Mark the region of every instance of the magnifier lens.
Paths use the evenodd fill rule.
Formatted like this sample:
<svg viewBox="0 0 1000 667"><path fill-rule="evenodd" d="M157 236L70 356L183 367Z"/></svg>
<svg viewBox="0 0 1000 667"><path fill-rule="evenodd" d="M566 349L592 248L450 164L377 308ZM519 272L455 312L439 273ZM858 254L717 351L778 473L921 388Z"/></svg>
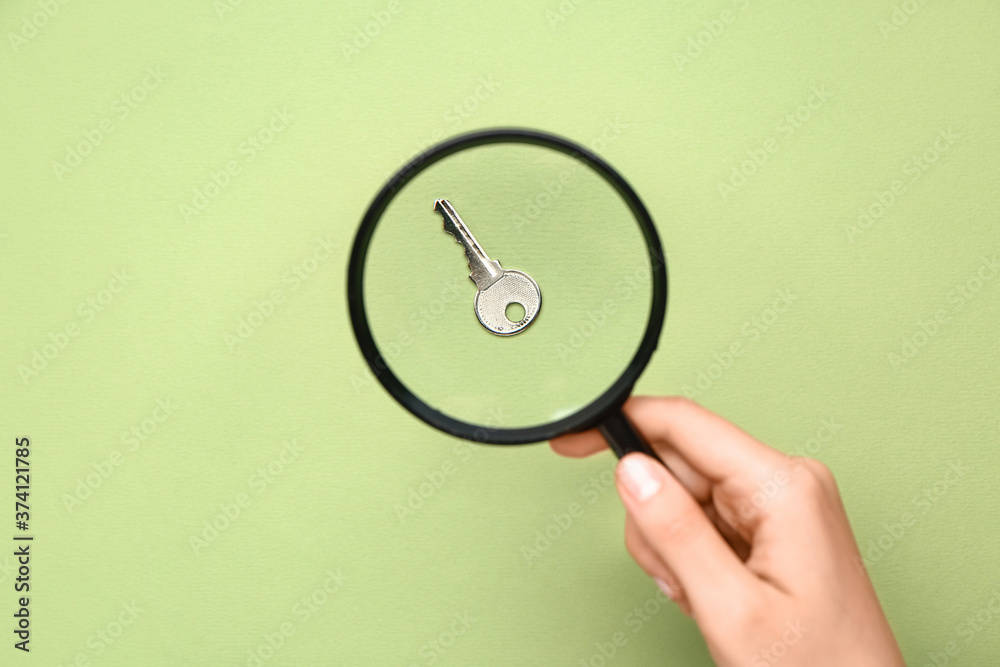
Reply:
<svg viewBox="0 0 1000 667"><path fill-rule="evenodd" d="M612 186L578 159L548 148L505 142L460 150L420 172L397 193L379 220L367 252L363 284L366 313L374 341L391 371L419 400L450 417L487 428L523 428L548 423L576 412L599 397L622 375L636 353L649 322L653 285L648 246L634 215ZM472 282L463 246L444 230L442 215L433 209L437 199L448 199L490 259L499 261L503 269L523 271L537 283L542 297L537 317L518 333L500 337L480 324L473 306L478 287ZM506 312L512 321L518 318L516 305Z"/></svg>

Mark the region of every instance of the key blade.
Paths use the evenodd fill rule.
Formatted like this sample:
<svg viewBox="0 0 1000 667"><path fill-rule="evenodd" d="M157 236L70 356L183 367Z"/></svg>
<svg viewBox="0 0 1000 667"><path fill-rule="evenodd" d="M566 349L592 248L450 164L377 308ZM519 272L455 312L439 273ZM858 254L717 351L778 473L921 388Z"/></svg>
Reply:
<svg viewBox="0 0 1000 667"><path fill-rule="evenodd" d="M475 245L478 245L471 233L458 215L454 208L447 199L435 199L434 210L442 215L444 230L454 236L456 241L466 247L470 242ZM463 237L472 240L468 241L464 240Z"/></svg>
<svg viewBox="0 0 1000 667"><path fill-rule="evenodd" d="M442 215L444 230L453 235L456 241L464 247L469 267L471 271L469 277L476 285L479 291L484 290L501 278L504 272L498 261L491 260L478 243L473 235L452 205L447 199L436 199L434 206L434 210Z"/></svg>

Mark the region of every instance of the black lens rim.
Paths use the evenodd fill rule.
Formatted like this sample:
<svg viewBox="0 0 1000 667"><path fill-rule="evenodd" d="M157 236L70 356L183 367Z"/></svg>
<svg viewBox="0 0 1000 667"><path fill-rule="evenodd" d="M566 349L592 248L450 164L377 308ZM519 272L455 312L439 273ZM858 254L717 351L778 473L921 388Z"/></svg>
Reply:
<svg viewBox="0 0 1000 667"><path fill-rule="evenodd" d="M441 142L415 157L394 174L374 198L363 218L355 238L349 262L347 287L349 312L355 336L364 358L375 376L392 397L411 413L429 425L451 435L482 443L505 445L527 444L548 440L560 435L596 427L623 404L657 347L666 311L668 286L666 259L652 219L639 197L623 177L605 161L592 152L568 139L542 131L520 128L494 128L466 133ZM636 353L623 373L608 389L589 404L571 415L552 422L528 427L512 428L490 427L459 420L444 414L423 402L402 383L382 357L372 335L365 310L363 283L367 251L379 220L396 194L419 173L439 161L459 151L495 143L521 143L553 149L580 161L612 185L627 205L641 228L649 254L653 288L648 325Z"/></svg>

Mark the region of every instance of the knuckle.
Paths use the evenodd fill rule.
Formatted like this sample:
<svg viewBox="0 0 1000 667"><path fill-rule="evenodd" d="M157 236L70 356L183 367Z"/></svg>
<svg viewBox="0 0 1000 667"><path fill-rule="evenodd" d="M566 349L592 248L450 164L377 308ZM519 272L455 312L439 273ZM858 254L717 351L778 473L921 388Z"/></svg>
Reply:
<svg viewBox="0 0 1000 667"><path fill-rule="evenodd" d="M825 486L830 487L835 486L835 480L833 475L829 468L823 463L817 460L809 459L809 466L813 476L813 478Z"/></svg>
<svg viewBox="0 0 1000 667"><path fill-rule="evenodd" d="M771 615L767 609L756 600L743 597L735 601L733 606L737 620L741 626L753 629L754 633L759 633L760 630L770 624L771 619Z"/></svg>
<svg viewBox="0 0 1000 667"><path fill-rule="evenodd" d="M713 623L704 629L706 640L728 644L734 642L751 646L757 644L762 636L766 636L768 630L773 624L775 610L772 604L768 604L764 596L751 594L742 590L736 590L728 594L726 605L721 608L713 608Z"/></svg>
<svg viewBox="0 0 1000 667"><path fill-rule="evenodd" d="M664 409L680 411L688 411L698 409L700 406L693 399L683 396L678 395L676 396L633 396L628 401L637 407L644 407L659 410Z"/></svg>
<svg viewBox="0 0 1000 667"><path fill-rule="evenodd" d="M730 611L731 615L730 620L734 623L735 627L747 632L752 637L758 637L773 624L775 615L773 601L756 591L735 591L731 598Z"/></svg>
<svg viewBox="0 0 1000 667"><path fill-rule="evenodd" d="M827 495L838 492L834 475L827 466L818 460L807 458L803 458L798 461L802 464L797 480L802 490L810 495Z"/></svg>
<svg viewBox="0 0 1000 667"><path fill-rule="evenodd" d="M670 396L663 399L666 405L671 408L680 412L684 411L688 412L701 409L700 408L699 404L691 398L684 396Z"/></svg>
<svg viewBox="0 0 1000 667"><path fill-rule="evenodd" d="M678 580L671 574L662 574L659 579L668 587L668 590L663 590L664 594L673 602L682 606L690 603L688 596Z"/></svg>

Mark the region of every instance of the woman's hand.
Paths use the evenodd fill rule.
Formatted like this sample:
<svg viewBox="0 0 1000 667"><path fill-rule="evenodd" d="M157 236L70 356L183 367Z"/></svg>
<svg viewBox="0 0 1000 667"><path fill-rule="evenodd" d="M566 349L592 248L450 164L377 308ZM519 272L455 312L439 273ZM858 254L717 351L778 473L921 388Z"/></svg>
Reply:
<svg viewBox="0 0 1000 667"><path fill-rule="evenodd" d="M797 665L850 667L904 665L902 656L865 570L833 477L824 465L812 459L790 457L763 444L729 422L684 398L632 397L623 411L671 469L642 454L629 454L617 465L616 486L626 508L625 542L633 558L700 627L714 660L721 666ZM608 446L597 431L555 438L551 447L563 456L584 457L602 450Z"/></svg>

